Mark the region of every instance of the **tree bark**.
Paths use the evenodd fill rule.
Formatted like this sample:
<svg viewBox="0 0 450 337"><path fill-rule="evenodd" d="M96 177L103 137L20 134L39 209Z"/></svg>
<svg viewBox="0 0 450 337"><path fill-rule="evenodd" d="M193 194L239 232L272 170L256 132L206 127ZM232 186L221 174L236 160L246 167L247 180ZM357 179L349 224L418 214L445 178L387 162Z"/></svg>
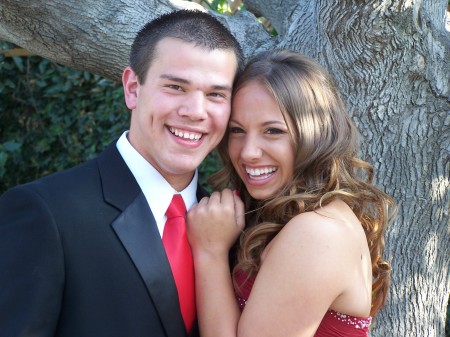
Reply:
<svg viewBox="0 0 450 337"><path fill-rule="evenodd" d="M60 64L95 73L116 80L120 80L123 68L128 64L128 57L131 44L136 33L147 22L166 12L181 8L202 8L199 4L177 0L170 1L142 0L101 1L93 0L51 0L47 1L25 0L0 0L0 39L11 42L43 57ZM263 46L269 47L274 45L265 29L250 12L242 12L232 18L217 14L218 18L236 34L240 43L246 47L246 55L250 55Z"/></svg>
<svg viewBox="0 0 450 337"><path fill-rule="evenodd" d="M445 28L446 0L351 1L345 0L293 0L285 1L253 0L244 1L248 10L231 17L216 14L238 38L247 56L274 47L290 48L314 57L333 74L351 115L362 135L362 157L375 165L377 184L398 202L399 216L387 232L386 255L393 265L392 283L387 305L378 316L371 336L443 337L446 311L450 288L449 266L450 246L449 220L450 186L450 34ZM104 0L0 0L0 39L9 41L60 64L86 70L117 80L128 59L128 51L134 35L141 26L161 13L186 5L184 1L148 1L125 0L112 2ZM270 36L250 11L269 19L278 32L278 36Z"/></svg>
<svg viewBox="0 0 450 337"><path fill-rule="evenodd" d="M394 225L388 229L386 250L393 267L391 290L387 307L383 310L375 323L373 336L443 336L449 288L449 184L450 92L449 33L445 31L445 3L393 1L356 5L347 1L331 2L325 0L305 2L296 10L287 36L281 46L296 49L317 59L332 72L347 103L348 108L362 135L363 157L374 164L378 184L398 202L399 216Z"/></svg>

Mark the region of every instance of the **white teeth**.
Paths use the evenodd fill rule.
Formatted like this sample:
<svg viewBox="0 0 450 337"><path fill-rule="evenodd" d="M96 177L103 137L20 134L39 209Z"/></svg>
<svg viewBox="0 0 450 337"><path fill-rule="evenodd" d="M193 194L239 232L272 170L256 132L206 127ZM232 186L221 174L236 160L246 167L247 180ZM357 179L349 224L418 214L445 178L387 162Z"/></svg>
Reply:
<svg viewBox="0 0 450 337"><path fill-rule="evenodd" d="M256 177L263 175L267 175L268 174L276 171L278 169L275 167L267 167L265 168L257 168L259 169L246 168L246 172L251 176Z"/></svg>
<svg viewBox="0 0 450 337"><path fill-rule="evenodd" d="M192 140L199 140L202 136L202 134L198 133L183 131L170 127L170 132L176 136L182 138Z"/></svg>

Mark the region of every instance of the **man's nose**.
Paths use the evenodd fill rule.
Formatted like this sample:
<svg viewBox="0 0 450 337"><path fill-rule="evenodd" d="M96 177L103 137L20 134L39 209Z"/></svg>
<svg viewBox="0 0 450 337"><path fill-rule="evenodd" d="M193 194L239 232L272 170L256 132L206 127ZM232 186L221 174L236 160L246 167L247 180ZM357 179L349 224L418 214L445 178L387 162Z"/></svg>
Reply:
<svg viewBox="0 0 450 337"><path fill-rule="evenodd" d="M180 110L180 115L186 117L190 118L192 120L202 120L206 118L207 114L206 106L207 100L202 92L191 92L187 96L183 106Z"/></svg>

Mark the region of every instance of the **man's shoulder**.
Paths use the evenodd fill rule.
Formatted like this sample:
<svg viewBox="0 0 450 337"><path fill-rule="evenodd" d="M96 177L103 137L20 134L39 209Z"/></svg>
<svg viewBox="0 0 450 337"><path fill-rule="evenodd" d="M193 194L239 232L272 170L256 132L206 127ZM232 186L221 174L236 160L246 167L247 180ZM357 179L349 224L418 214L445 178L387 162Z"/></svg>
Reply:
<svg viewBox="0 0 450 337"><path fill-rule="evenodd" d="M18 185L9 190L23 191L28 190L40 194L66 194L71 192L75 189L83 188L83 186L89 186L98 181L100 175L98 166L98 159L108 150L105 150L93 158L69 168L54 172L48 174L29 182Z"/></svg>
<svg viewBox="0 0 450 337"><path fill-rule="evenodd" d="M30 187L35 188L39 186L44 186L48 187L53 185L61 187L63 186L78 185L82 183L87 183L93 179L98 179L99 173L98 162L100 157L104 157L106 152L111 152L112 148L114 144L110 144L108 147L95 157L69 168L54 172L39 178L24 185Z"/></svg>
<svg viewBox="0 0 450 337"><path fill-rule="evenodd" d="M58 198L59 196L72 194L75 190L92 183L94 180L98 180L98 169L96 168L95 159L91 159L91 160L63 170L48 174L30 182L19 185L12 188L8 192L12 191L26 193L26 191L45 197L54 197Z"/></svg>

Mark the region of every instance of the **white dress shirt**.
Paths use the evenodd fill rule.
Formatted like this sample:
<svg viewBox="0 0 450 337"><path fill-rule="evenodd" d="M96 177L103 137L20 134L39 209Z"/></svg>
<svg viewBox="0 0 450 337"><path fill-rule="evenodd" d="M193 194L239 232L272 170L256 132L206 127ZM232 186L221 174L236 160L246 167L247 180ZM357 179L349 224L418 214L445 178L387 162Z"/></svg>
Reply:
<svg viewBox="0 0 450 337"><path fill-rule="evenodd" d="M193 205L198 202L196 196L198 177L197 169L193 178L189 185L181 192L177 192L153 166L137 152L135 148L130 143L127 137L128 131L125 131L118 140L116 145L119 152L138 183L149 205L157 224L161 237L164 231L164 227L166 220L165 213L172 199L173 195L178 193L182 195L187 211Z"/></svg>

